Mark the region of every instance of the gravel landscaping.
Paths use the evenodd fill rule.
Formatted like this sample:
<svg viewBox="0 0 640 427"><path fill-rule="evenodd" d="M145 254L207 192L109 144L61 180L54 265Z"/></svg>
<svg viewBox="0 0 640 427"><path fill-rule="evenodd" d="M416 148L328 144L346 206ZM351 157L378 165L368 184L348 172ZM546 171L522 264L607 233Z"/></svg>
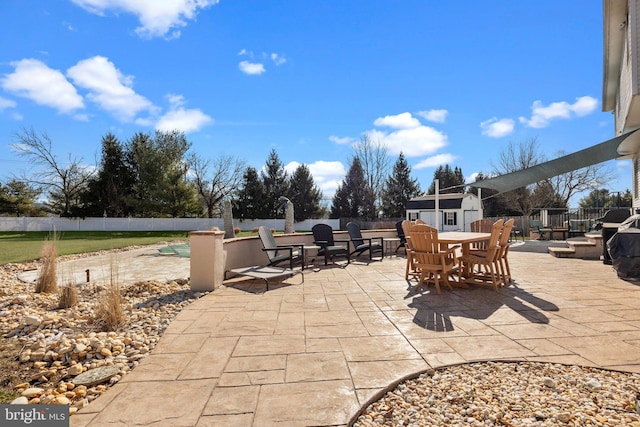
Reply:
<svg viewBox="0 0 640 427"><path fill-rule="evenodd" d="M191 292L188 280L163 282L155 281L144 281L121 288L125 322L116 330L106 330L96 319L96 301L107 285L90 283L78 285L78 305L67 309L58 309L58 294L39 294L34 292L34 284L21 282L17 276L23 270L38 268L39 262L0 265L0 391L4 402L53 404L70 404L72 414L96 398L138 365L142 359L152 351L170 322L187 305L204 294ZM77 376L103 367L115 367L104 381L96 384L74 381Z"/></svg>

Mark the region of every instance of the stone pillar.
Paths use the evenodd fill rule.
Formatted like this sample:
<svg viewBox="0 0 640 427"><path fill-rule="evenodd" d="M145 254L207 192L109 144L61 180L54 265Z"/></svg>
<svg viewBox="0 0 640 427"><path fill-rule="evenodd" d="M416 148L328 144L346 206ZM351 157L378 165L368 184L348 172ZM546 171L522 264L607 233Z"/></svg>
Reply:
<svg viewBox="0 0 640 427"><path fill-rule="evenodd" d="M212 291L222 285L224 278L225 264L226 258L223 247L224 231L193 231L189 233L190 239L190 277L191 289L194 291Z"/></svg>
<svg viewBox="0 0 640 427"><path fill-rule="evenodd" d="M294 232L294 207L292 202L288 201L286 202L285 225L284 233L286 234L290 234Z"/></svg>
<svg viewBox="0 0 640 427"><path fill-rule="evenodd" d="M235 238L235 234L233 220L232 205L230 200L226 200L223 204L223 210L224 232L225 230L224 238L228 239Z"/></svg>

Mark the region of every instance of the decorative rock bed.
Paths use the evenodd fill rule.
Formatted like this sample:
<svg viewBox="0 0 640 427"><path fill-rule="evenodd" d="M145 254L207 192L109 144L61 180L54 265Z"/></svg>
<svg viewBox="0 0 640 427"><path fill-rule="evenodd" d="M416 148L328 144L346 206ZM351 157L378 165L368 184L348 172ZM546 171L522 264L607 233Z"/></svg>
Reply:
<svg viewBox="0 0 640 427"><path fill-rule="evenodd" d="M145 281L122 287L123 306L125 315L125 323L117 331L103 331L101 325L95 321L95 306L96 296L105 289L103 285L89 284L78 285L78 305L68 309L57 309L58 294L38 294L34 292L34 285L22 282L17 278L20 271L36 267L38 263L0 265L0 334L3 344L14 342L19 351L15 356L29 373L28 377L13 386L14 390L22 395L15 403L70 404L71 414L86 405L116 383L150 353L173 318L185 307L204 293L192 292L188 280L177 280L165 282Z"/></svg>
<svg viewBox="0 0 640 427"><path fill-rule="evenodd" d="M425 372L414 378L401 382L363 409L352 421L352 425L360 427L385 425L392 426L555 426L561 425L580 426L640 426L640 416L638 412L640 384L640 374L606 370L594 368L532 362L484 362L452 366Z"/></svg>

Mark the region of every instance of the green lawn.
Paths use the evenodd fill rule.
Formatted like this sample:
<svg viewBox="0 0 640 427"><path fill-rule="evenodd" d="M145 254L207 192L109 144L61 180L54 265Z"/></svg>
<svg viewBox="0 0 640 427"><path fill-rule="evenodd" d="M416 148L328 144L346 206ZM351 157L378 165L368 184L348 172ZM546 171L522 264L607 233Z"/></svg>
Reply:
<svg viewBox="0 0 640 427"><path fill-rule="evenodd" d="M114 249L138 245L145 245L168 241L188 241L188 232L182 231L119 232L78 231L57 232L58 248L58 255L64 255L91 252ZM44 241L51 238L51 232L0 232L0 264L29 261L39 258Z"/></svg>

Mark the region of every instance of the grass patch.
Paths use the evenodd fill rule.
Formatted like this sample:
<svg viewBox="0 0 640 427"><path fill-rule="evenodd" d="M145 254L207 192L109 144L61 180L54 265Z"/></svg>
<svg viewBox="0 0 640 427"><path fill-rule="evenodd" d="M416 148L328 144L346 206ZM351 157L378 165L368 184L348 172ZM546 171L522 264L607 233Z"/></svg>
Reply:
<svg viewBox="0 0 640 427"><path fill-rule="evenodd" d="M181 240L188 241L188 231L154 231L140 232L112 231L108 232L96 231L58 231L56 234L58 255L66 255L116 249L131 246L155 244L160 242ZM51 232L0 232L0 265L35 260L40 258L43 242L50 239Z"/></svg>
<svg viewBox="0 0 640 427"><path fill-rule="evenodd" d="M8 404L10 403L17 398L21 396L21 394L16 392L8 391L4 391L0 390L0 404Z"/></svg>

